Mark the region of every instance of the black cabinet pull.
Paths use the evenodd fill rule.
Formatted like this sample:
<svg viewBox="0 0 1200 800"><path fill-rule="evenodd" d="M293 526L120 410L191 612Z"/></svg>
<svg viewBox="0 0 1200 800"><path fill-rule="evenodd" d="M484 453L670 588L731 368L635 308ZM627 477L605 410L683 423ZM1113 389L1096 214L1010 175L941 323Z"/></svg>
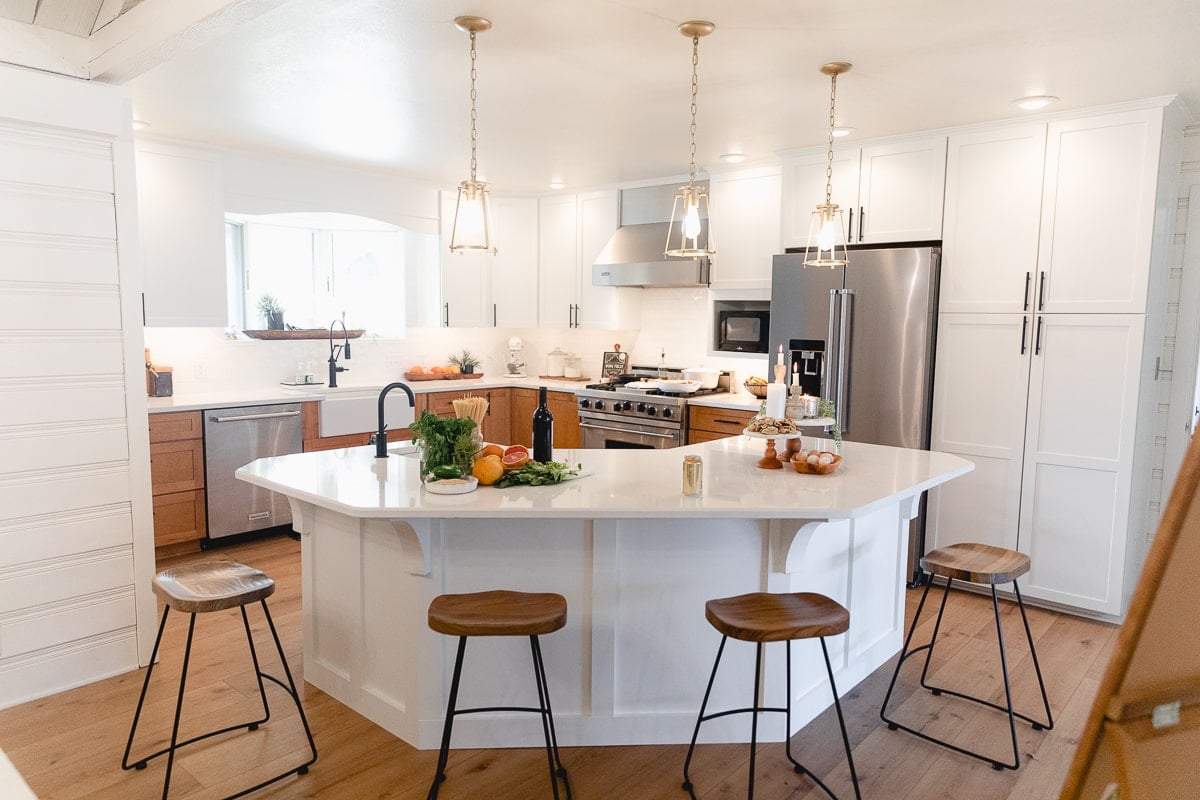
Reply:
<svg viewBox="0 0 1200 800"><path fill-rule="evenodd" d="M449 311L449 304L447 301L444 305L444 326L448 328L450 324Z"/></svg>
<svg viewBox="0 0 1200 800"><path fill-rule="evenodd" d="M1045 281L1045 271L1041 271L1039 279L1038 296L1038 310L1040 311L1044 309Z"/></svg>
<svg viewBox="0 0 1200 800"><path fill-rule="evenodd" d="M849 208L849 210L846 241L852 242L854 239L853 227L854 219L854 208Z"/></svg>
<svg viewBox="0 0 1200 800"><path fill-rule="evenodd" d="M1039 316L1037 323L1035 347L1035 355L1040 355L1041 349L1042 328L1043 320L1045 318Z"/></svg>
<svg viewBox="0 0 1200 800"><path fill-rule="evenodd" d="M865 207L860 207L859 212L859 227L858 242L862 242L864 238L865 220Z"/></svg>
<svg viewBox="0 0 1200 800"><path fill-rule="evenodd" d="M493 303L493 327L497 327L497 304Z"/></svg>
<svg viewBox="0 0 1200 800"><path fill-rule="evenodd" d="M1030 301L1029 293L1031 285L1032 276L1031 272L1027 271L1025 278L1024 296L1023 311L1029 311Z"/></svg>
<svg viewBox="0 0 1200 800"><path fill-rule="evenodd" d="M1022 321L1020 354L1024 355L1027 349L1026 344L1026 337L1028 321L1028 317L1024 315Z"/></svg>

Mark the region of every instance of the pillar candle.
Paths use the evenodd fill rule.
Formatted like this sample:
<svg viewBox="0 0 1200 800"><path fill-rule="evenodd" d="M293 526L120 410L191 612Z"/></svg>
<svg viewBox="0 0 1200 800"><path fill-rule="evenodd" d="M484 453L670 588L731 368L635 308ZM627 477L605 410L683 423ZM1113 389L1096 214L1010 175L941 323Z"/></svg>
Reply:
<svg viewBox="0 0 1200 800"><path fill-rule="evenodd" d="M785 414L787 395L787 385L778 382L767 385L766 408L766 416L778 419L783 418Z"/></svg>

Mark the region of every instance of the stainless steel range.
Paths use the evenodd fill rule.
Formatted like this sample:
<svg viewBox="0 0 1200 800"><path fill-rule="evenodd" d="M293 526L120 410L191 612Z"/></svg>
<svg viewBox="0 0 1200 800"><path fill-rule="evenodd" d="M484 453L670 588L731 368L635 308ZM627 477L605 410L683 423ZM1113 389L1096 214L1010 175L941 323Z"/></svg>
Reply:
<svg viewBox="0 0 1200 800"><path fill-rule="evenodd" d="M730 378L728 372L721 372L716 388L698 390L688 394L670 394L654 388L637 388L642 385L653 384L660 371L655 368L634 366L629 373L609 383L591 384L576 392L583 448L616 449L665 449L687 444L687 398L729 392ZM669 379L681 379L682 370L666 370Z"/></svg>

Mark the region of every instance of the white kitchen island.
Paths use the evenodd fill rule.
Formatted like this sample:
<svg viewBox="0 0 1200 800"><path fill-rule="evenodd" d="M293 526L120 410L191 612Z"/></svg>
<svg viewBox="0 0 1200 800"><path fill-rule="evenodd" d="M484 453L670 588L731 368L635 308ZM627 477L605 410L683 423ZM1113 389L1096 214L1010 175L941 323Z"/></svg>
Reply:
<svg viewBox="0 0 1200 800"><path fill-rule="evenodd" d="M672 450L558 450L555 458L582 466L587 476L555 486L486 488L464 495L435 495L421 490L416 457L396 454L378 462L370 446L261 459L238 470L238 478L288 495L302 544L304 679L418 748L438 747L456 640L433 633L425 626L428 603L438 594L499 588L561 593L569 604L567 627L541 639L560 743L564 746L688 742L719 638L703 616L705 600L753 591L816 591L840 601L852 614L848 633L828 640L840 691L844 693L897 652L902 642L908 524L924 491L972 470L972 463L948 454L846 443L838 472L825 476L756 468L764 442L741 436ZM474 638L468 643L459 706L537 705L527 639ZM454 747L540 746L542 731L535 715L484 714L455 720ZM795 644L792 727L797 730L832 703L818 643ZM754 646L732 641L714 687L710 710L746 705L752 681ZM718 719L703 726L703 741L749 741L747 715ZM766 647L767 703L782 705L784 647ZM702 455L705 485L700 498L681 495L682 455ZM760 720L760 740L783 738L784 715L768 714Z"/></svg>

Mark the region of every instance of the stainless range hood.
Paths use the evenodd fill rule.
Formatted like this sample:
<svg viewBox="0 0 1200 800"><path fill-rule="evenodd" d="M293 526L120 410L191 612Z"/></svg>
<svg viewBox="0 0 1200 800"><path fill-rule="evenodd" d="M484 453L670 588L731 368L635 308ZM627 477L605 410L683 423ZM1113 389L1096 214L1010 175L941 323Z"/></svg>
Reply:
<svg viewBox="0 0 1200 800"><path fill-rule="evenodd" d="M678 186L670 185L621 190L621 225L597 258L592 269L592 283L601 286L652 287L706 287L710 284L710 258L669 258L663 254L670 225L669 220L673 198ZM709 220L701 218L701 226L706 228ZM696 182L707 190L707 181Z"/></svg>

